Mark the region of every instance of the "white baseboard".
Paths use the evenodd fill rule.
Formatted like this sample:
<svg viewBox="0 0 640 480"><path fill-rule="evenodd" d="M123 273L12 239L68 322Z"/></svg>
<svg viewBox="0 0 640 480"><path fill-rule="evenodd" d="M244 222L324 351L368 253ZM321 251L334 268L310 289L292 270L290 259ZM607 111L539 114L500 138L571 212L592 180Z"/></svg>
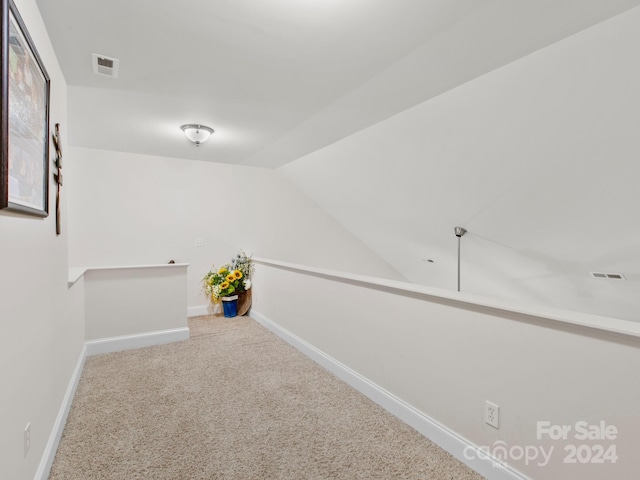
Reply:
<svg viewBox="0 0 640 480"><path fill-rule="evenodd" d="M528 480L528 477L490 457L477 446L427 416L402 400L323 352L255 310L251 310L251 317L320 365L385 409L413 428L477 472L489 480Z"/></svg>
<svg viewBox="0 0 640 480"><path fill-rule="evenodd" d="M86 357L86 346L83 346L75 368L72 375L50 435L35 475L35 480L47 480L54 460L55 456L75 394L83 369Z"/></svg>
<svg viewBox="0 0 640 480"><path fill-rule="evenodd" d="M189 327L181 328L123 336L98 339L85 342L87 356L91 356L99 354L128 350L170 343L189 339Z"/></svg>
<svg viewBox="0 0 640 480"><path fill-rule="evenodd" d="M63 433L66 422L84 366L86 357L99 354L158 345L189 339L189 327L175 329L151 332L141 334L100 339L85 342L70 380L57 416L34 478L36 480L47 480L53 463L60 439Z"/></svg>
<svg viewBox="0 0 640 480"><path fill-rule="evenodd" d="M211 314L210 305L201 305L199 306L192 306L188 307L188 317L193 317L198 316L207 315Z"/></svg>

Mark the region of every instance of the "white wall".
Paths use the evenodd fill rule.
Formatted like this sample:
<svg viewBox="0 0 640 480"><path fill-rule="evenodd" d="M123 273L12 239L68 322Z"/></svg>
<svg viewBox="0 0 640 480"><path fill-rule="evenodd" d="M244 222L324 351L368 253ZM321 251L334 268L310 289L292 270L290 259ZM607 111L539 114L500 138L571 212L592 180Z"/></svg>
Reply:
<svg viewBox="0 0 640 480"><path fill-rule="evenodd" d="M179 265L167 265L144 268L114 268L90 270L84 274L85 296L85 320L86 340L95 340L187 328L187 267Z"/></svg>
<svg viewBox="0 0 640 480"><path fill-rule="evenodd" d="M485 75L287 165L279 169L330 214L414 283L456 289L456 242L453 227L464 226L470 231L462 240L463 291L615 317L640 321L640 222L636 221L640 192L637 186L640 171L638 133L640 126L640 56L636 53L640 42L640 8L635 8ZM627 282L605 282L589 278L590 271L620 272L626 275ZM421 260L432 258L433 264Z"/></svg>
<svg viewBox="0 0 640 480"><path fill-rule="evenodd" d="M637 367L640 363L640 339L572 326L545 318L472 305L449 299L381 287L372 288L360 282L331 280L321 276L259 264L255 276L254 310L394 395L456 434L476 445L489 447L491 452L498 452L495 442L505 442L508 451L515 447L514 456L506 458L506 463L536 480L634 480L640 469L640 386L637 380ZM564 464L566 444L616 446L618 458L616 463ZM617 439L588 441L575 439L575 424L580 421L599 426L601 421L618 429ZM566 441L537 438L537 421L548 421L555 425L570 425L572 429ZM518 456L518 448L555 448L548 466L537 465L539 459L527 465ZM483 409L486 399L500 406L500 430L487 425L483 422Z"/></svg>
<svg viewBox="0 0 640 480"><path fill-rule="evenodd" d="M264 169L80 148L69 148L74 163L67 176L70 201L70 261L73 266L95 266L156 264L171 261L190 264L188 278L188 305L194 307L207 304L207 300L201 291L200 280L214 262L218 266L229 261L241 249L262 256L390 278L402 278L398 273L294 187L276 171ZM205 240L205 247L195 247L196 237ZM200 148L216 148L214 142ZM197 148L186 143L184 148Z"/></svg>
<svg viewBox="0 0 640 480"><path fill-rule="evenodd" d="M0 339L0 377L2 393L0 397L0 478L16 480L33 479L71 376L80 355L84 340L84 327L82 321L82 297L67 289L67 219L66 187L63 187L62 219L63 223L62 235L55 236L55 188L50 179L49 207L51 214L45 219L0 212L0 321L2 328ZM43 61L51 80L51 101L50 124L60 123L63 141L63 154L66 154L67 115L66 104L66 85L34 0L16 0L16 4ZM23 459L23 431L27 422L31 423L31 449L27 457ZM71 165L65 157L64 169Z"/></svg>

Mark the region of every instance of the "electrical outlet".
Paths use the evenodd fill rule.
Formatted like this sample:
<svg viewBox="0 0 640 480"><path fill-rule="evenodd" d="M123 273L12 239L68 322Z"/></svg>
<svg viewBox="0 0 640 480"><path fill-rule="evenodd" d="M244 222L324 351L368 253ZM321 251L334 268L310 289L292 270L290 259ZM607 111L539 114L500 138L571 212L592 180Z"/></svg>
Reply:
<svg viewBox="0 0 640 480"><path fill-rule="evenodd" d="M493 402L486 401L485 404L484 417L485 423L499 430L499 419L500 407L492 403Z"/></svg>
<svg viewBox="0 0 640 480"><path fill-rule="evenodd" d="M24 430L24 457L26 458L30 448L31 444L31 440L30 421L26 426Z"/></svg>

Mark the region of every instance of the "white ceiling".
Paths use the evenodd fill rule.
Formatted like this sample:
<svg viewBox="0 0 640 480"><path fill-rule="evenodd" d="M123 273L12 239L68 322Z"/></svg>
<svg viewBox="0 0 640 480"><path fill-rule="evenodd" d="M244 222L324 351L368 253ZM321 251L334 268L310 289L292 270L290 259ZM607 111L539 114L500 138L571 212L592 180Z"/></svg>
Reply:
<svg viewBox="0 0 640 480"><path fill-rule="evenodd" d="M639 4L637 0L202 0L37 0L69 87L69 140L72 145L110 150L275 168L297 159L511 61ZM188 142L178 127L186 123L203 123L217 130L213 137L198 149ZM121 61L118 80L92 74L91 53L114 57Z"/></svg>
<svg viewBox="0 0 640 480"><path fill-rule="evenodd" d="M466 292L640 322L640 223L638 219L640 164L640 54L640 6L540 50L281 167L279 171L410 281L454 290L457 282L457 243L453 228L460 225L469 231L462 239L462 290ZM622 273L627 281L593 279L590 272Z"/></svg>

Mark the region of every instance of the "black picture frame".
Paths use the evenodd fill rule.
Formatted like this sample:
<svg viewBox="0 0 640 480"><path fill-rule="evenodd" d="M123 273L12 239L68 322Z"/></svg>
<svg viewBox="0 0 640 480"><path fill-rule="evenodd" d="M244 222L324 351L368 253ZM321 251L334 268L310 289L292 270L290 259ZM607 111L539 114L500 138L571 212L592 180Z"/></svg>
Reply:
<svg viewBox="0 0 640 480"><path fill-rule="evenodd" d="M50 78L13 0L0 0L1 4L0 17L2 30L0 39L1 61L0 93L2 104L0 116L0 137L2 144L0 151L0 209L42 217L49 216L49 134Z"/></svg>

